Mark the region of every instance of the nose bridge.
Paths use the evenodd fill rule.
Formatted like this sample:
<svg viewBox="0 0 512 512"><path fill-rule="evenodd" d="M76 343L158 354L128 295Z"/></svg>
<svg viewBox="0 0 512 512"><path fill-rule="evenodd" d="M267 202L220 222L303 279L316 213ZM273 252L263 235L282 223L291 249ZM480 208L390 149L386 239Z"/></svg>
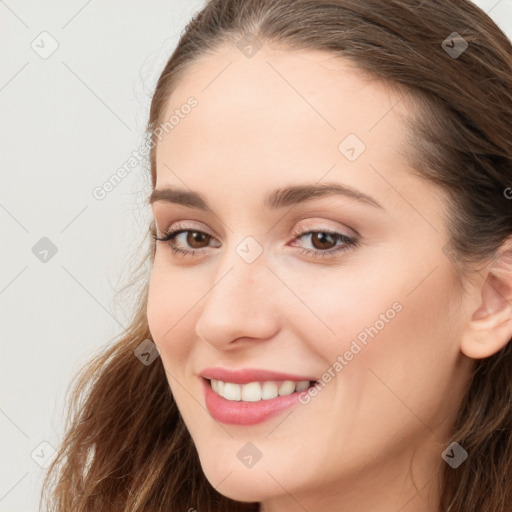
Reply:
<svg viewBox="0 0 512 512"><path fill-rule="evenodd" d="M218 265L211 284L201 304L201 311L197 321L196 328L197 335L204 340L221 348L238 338L244 337L251 338L268 338L272 336L278 327L277 315L275 305L272 299L272 286L271 282L272 274L266 266L266 259L262 251L256 257L254 241L244 240L230 251L223 256Z"/></svg>

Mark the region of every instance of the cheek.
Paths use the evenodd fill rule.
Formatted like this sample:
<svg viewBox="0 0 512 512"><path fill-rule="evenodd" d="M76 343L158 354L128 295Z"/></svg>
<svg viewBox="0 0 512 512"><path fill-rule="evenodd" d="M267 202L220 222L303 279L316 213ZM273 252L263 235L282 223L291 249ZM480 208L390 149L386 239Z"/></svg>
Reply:
<svg viewBox="0 0 512 512"><path fill-rule="evenodd" d="M390 411L397 407L405 417L409 416L414 422L420 417L431 429L441 423L456 407L458 381L457 366L461 356L458 341L459 332L457 312L457 296L455 284L449 271L440 265L429 275L435 265L410 273L392 273L388 282L381 282L379 298L369 296L367 302L371 315L367 317L362 331L360 324L351 334L350 339L357 337L358 332L368 333L367 343L357 356L361 364L355 372L348 368L345 376L350 383L364 395L366 391L378 398L377 408L387 403ZM401 310L386 322L378 322L379 315L384 312L394 302L400 304ZM382 412L384 418L386 406Z"/></svg>
<svg viewBox="0 0 512 512"><path fill-rule="evenodd" d="M287 283L293 283L293 290L305 305L296 303L295 310L291 305L287 317L296 330L296 335L325 360L335 373L343 372L345 382L354 389L362 389L367 386L362 380L376 381L380 375L402 387L406 378L412 393L415 385L423 386L425 392L437 388L431 383L433 375L437 375L440 388L447 382L460 354L458 347L456 281L448 268L440 265L429 275L436 264L402 264L407 260L401 259L402 265L388 261L385 269L375 265L365 272L356 272L348 269L336 274L332 268L316 274L314 279L299 279L289 273ZM338 355L344 359L340 366ZM367 370L375 369L375 375Z"/></svg>
<svg viewBox="0 0 512 512"><path fill-rule="evenodd" d="M149 328L153 339L163 357L163 361L167 363L171 362L175 366L186 359L191 349L190 342L193 331L194 305L200 296L199 290L194 289L194 279L190 279L190 272L167 269L156 258L151 273L148 295L147 314Z"/></svg>
<svg viewBox="0 0 512 512"><path fill-rule="evenodd" d="M400 292L400 281L394 276L387 281L382 277L388 273L374 265L372 270L363 270L352 267L340 268L329 267L309 272L283 272L283 280L288 283L296 296L289 298L288 310L284 311L291 327L296 328L296 338L307 342L314 351L321 352L326 361L335 361L338 355L342 354L353 346L353 340L363 347L369 346L370 340L389 328L390 323L397 322L403 310L403 296ZM357 351L357 345L352 350Z"/></svg>

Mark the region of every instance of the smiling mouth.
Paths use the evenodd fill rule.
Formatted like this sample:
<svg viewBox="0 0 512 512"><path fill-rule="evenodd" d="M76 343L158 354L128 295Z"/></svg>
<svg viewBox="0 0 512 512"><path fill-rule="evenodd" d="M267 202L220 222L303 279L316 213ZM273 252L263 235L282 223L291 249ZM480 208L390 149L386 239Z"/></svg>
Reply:
<svg viewBox="0 0 512 512"><path fill-rule="evenodd" d="M216 394L229 401L254 402L269 400L282 396L286 396L303 391L315 385L318 381L311 380L295 381L288 380L280 381L258 381L241 384L227 382L215 379L205 379L211 388Z"/></svg>

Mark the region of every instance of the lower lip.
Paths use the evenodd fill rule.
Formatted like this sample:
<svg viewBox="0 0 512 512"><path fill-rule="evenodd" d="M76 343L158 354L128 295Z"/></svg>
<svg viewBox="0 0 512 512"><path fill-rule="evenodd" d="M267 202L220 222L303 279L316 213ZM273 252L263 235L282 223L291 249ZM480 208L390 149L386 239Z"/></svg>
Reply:
<svg viewBox="0 0 512 512"><path fill-rule="evenodd" d="M300 394L307 391L298 391L286 396L279 396L272 399L255 402L236 401L228 400L219 395L212 389L208 380L201 378L205 392L205 400L207 409L213 418L222 423L241 425L253 425L264 421L278 414L284 410L298 403Z"/></svg>

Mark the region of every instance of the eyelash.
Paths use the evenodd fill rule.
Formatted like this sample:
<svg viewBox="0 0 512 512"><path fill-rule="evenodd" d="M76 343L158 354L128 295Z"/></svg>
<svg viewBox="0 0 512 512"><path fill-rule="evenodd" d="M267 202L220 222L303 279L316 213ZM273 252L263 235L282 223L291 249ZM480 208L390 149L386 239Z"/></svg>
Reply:
<svg viewBox="0 0 512 512"><path fill-rule="evenodd" d="M344 234L327 230L308 230L310 231L297 232L293 233L294 239L299 239L306 235L318 233L328 234L334 237L336 242L341 241L345 244L324 251L318 250L301 248L299 252L308 256L317 257L328 257L336 253L340 253L347 250L355 248L358 244L357 240ZM201 233L212 237L203 231L189 228L183 228L179 226L177 228L164 232L162 236L153 235L154 241L168 242L168 246L175 255L180 254L186 256L194 256L203 249L191 249L187 250L176 246L174 240L177 235L184 232L192 232Z"/></svg>

